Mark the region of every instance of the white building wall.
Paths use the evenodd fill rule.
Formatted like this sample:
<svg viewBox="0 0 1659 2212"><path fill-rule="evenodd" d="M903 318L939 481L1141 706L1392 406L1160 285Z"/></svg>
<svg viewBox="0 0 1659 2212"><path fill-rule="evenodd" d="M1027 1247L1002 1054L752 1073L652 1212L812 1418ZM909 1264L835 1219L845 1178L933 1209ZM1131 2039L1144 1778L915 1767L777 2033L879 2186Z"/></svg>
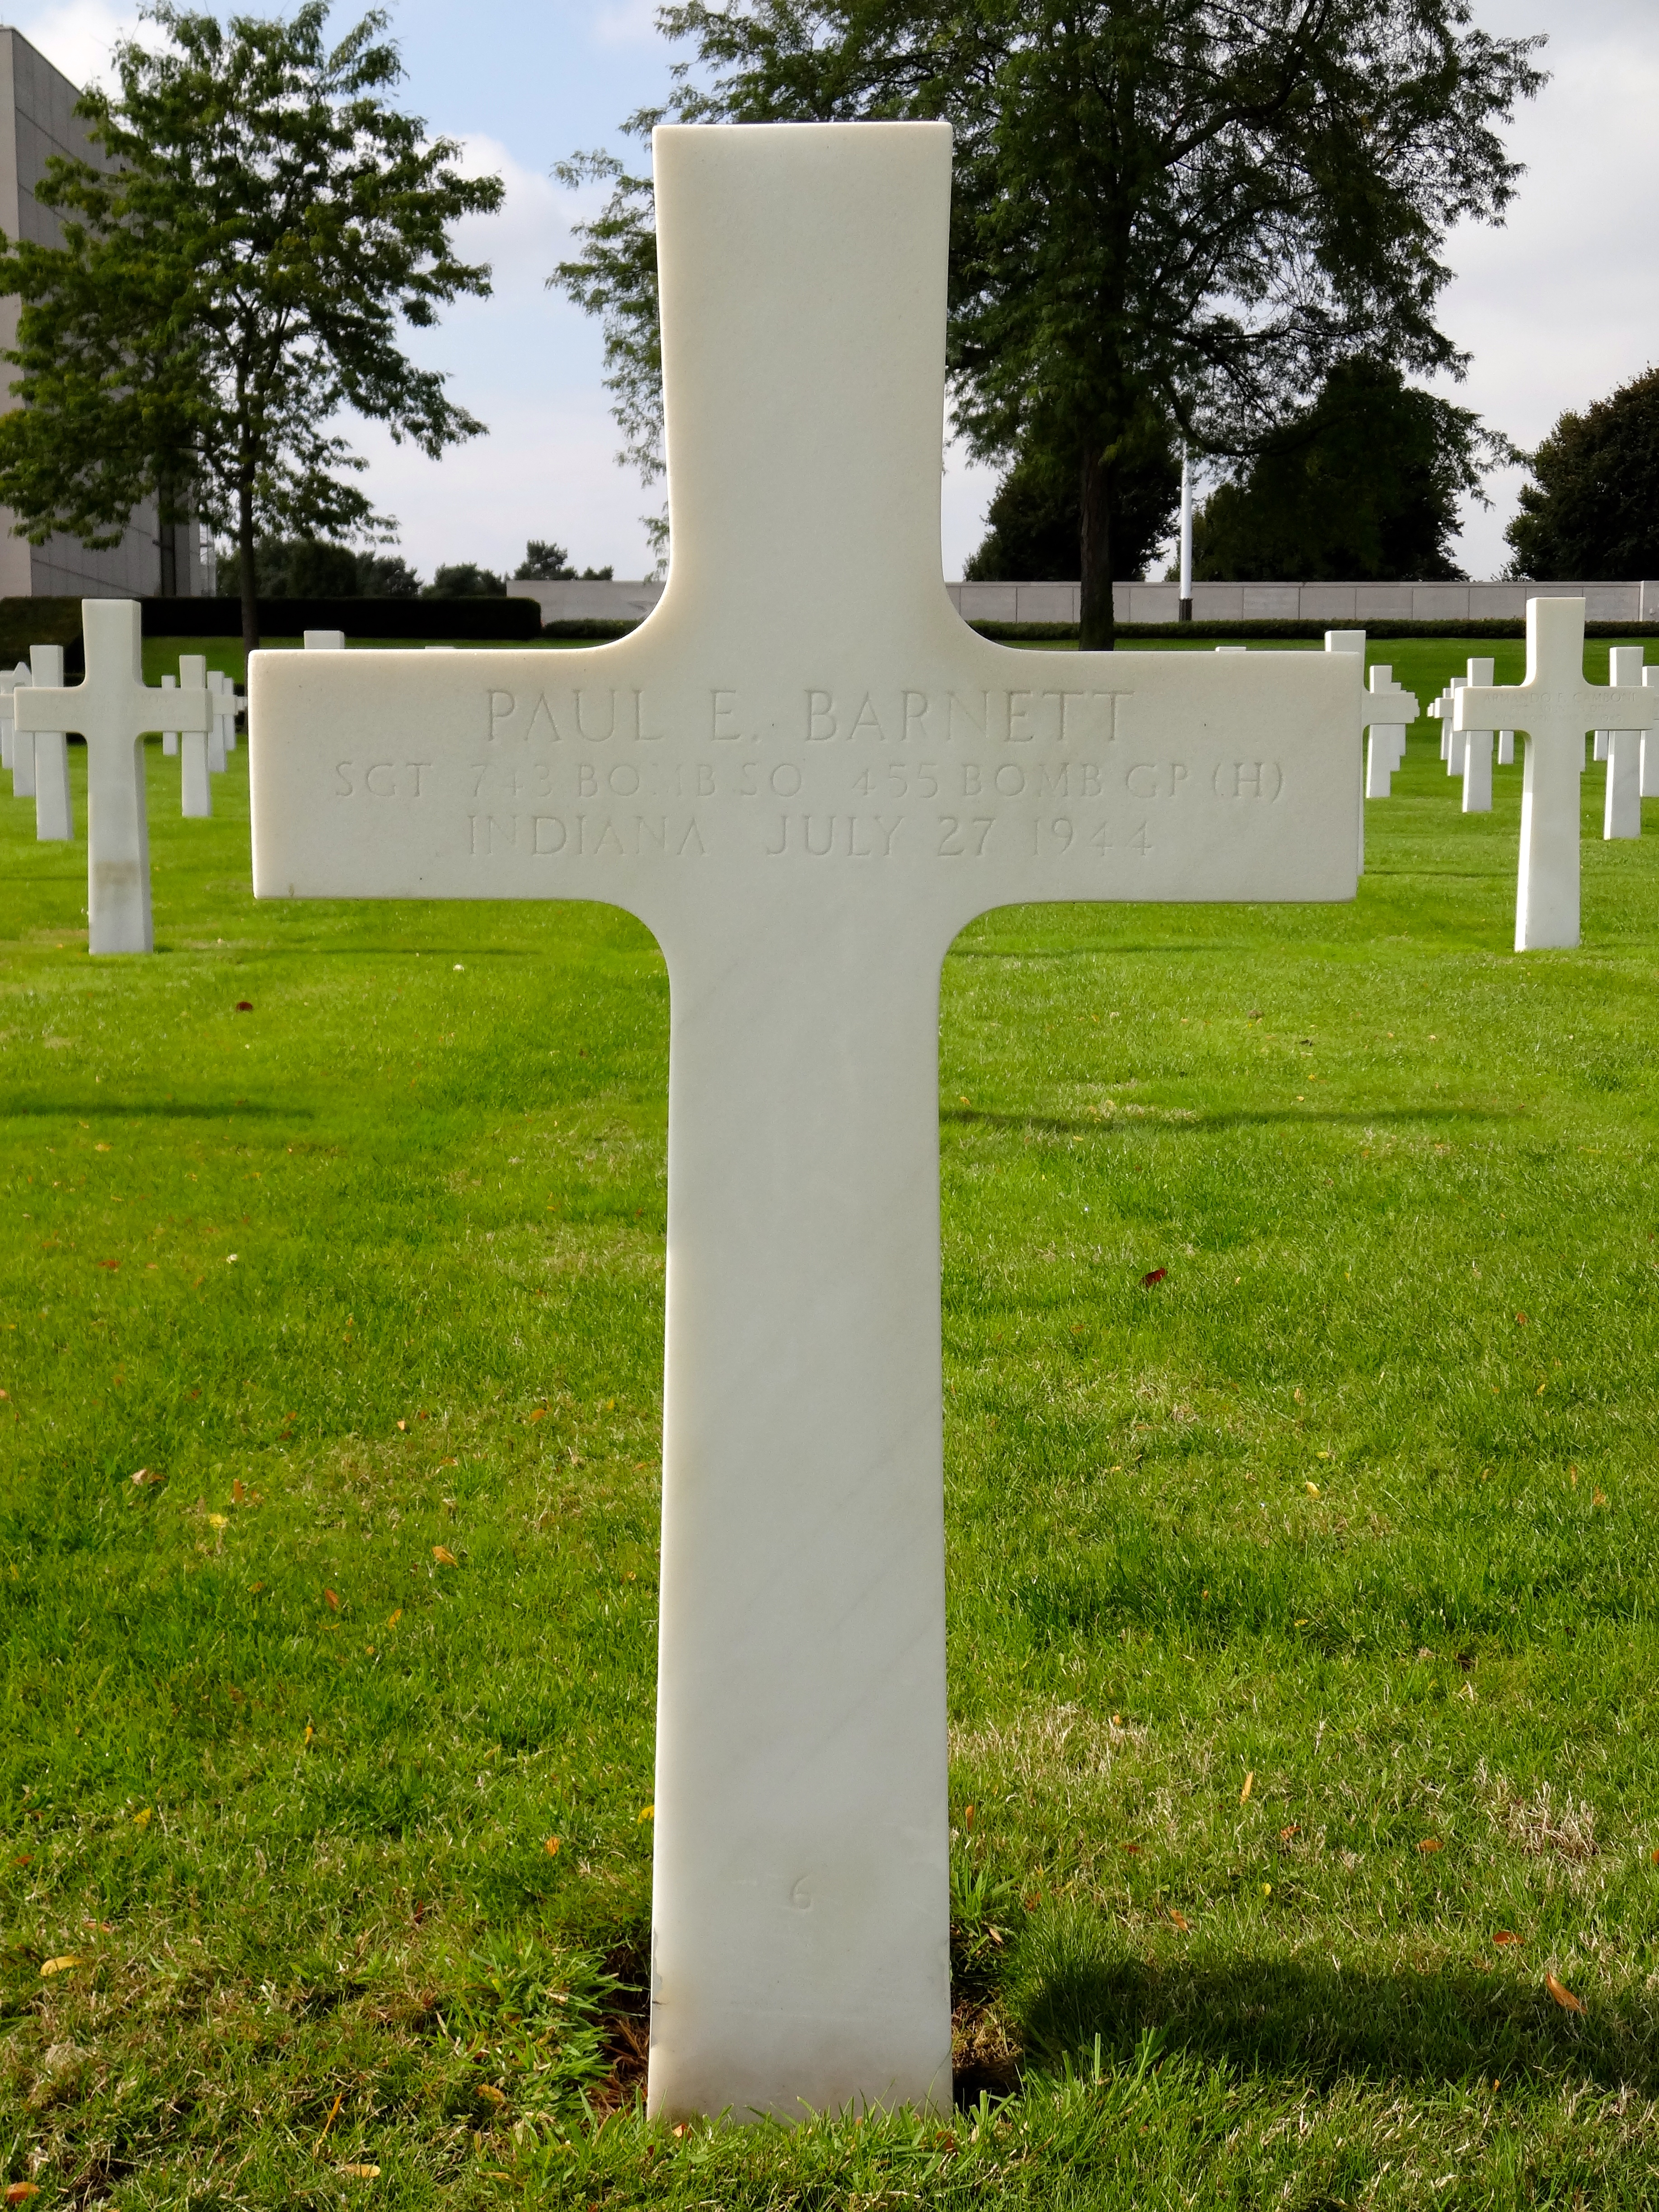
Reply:
<svg viewBox="0 0 1659 2212"><path fill-rule="evenodd" d="M0 26L0 226L9 236L54 245L59 235L57 216L37 201L33 191L53 154L85 158L94 152L74 110L79 90L16 31ZM162 538L154 501L137 509L118 547L95 551L60 532L37 548L15 534L10 511L0 507L0 596L143 597L162 590ZM194 523L172 526L178 593L194 596L210 587L199 554L199 533ZM14 297L0 300L0 347L15 343L20 303ZM9 392L10 365L0 362L0 410L19 404Z"/></svg>
<svg viewBox="0 0 1659 2212"><path fill-rule="evenodd" d="M1193 595L1194 621L1311 620L1338 626L1388 620L1452 621L1523 618L1529 597L1583 596L1589 621L1659 622L1659 581L1615 583L1589 581L1541 583L1194 583ZM1079 620L1080 586L1078 582L949 582L945 591L964 620L997 623L1075 623ZM638 619L654 607L665 587L655 581L572 580L564 582L514 582L508 592L536 600L544 621ZM1125 582L1114 586L1115 617L1120 623L1176 623L1180 586L1175 582Z"/></svg>

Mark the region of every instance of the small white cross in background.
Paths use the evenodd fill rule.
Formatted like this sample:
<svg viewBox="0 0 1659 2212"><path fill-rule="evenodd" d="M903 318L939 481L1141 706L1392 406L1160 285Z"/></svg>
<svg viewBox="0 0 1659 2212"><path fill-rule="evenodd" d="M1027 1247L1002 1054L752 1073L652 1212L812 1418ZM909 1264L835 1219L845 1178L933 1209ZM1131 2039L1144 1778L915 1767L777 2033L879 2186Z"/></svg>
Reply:
<svg viewBox="0 0 1659 2212"><path fill-rule="evenodd" d="M143 733L161 728L164 694L143 684L139 606L133 601L93 599L82 601L86 675L82 684L66 688L20 685L13 696L18 732L73 731L84 737L87 750L89 948L94 954L153 951ZM206 727L210 712L206 693L184 690L166 696L165 713L183 728Z"/></svg>
<svg viewBox="0 0 1659 2212"><path fill-rule="evenodd" d="M1493 731L1487 729L1467 729L1462 732L1463 781L1462 810L1465 814L1491 811ZM1494 678L1494 659L1470 657L1467 667L1466 685L1491 686Z"/></svg>
<svg viewBox="0 0 1659 2212"><path fill-rule="evenodd" d="M1390 664L1374 664L1369 672L1369 689L1364 707L1379 718L1370 723L1366 763L1365 798L1382 799L1391 796L1391 779L1405 759L1407 726L1418 715L1418 700L1394 684ZM1380 719L1391 713L1398 716L1397 720Z"/></svg>
<svg viewBox="0 0 1659 2212"><path fill-rule="evenodd" d="M1642 827L1641 792L1644 734L1640 730L1607 730L1607 736L1603 839L1639 838ZM1644 684L1644 647L1640 645L1613 647L1610 652L1610 683L1616 686L1634 686Z"/></svg>
<svg viewBox="0 0 1659 2212"><path fill-rule="evenodd" d="M1527 605L1527 676L1520 686L1466 686L1456 694L1455 712L1458 728L1510 725L1526 734L1515 949L1574 948L1580 939L1580 780L1584 770L1584 733L1600 726L1659 730L1659 691L1640 684L1596 687L1583 676L1584 600L1554 597L1530 599Z"/></svg>
<svg viewBox="0 0 1659 2212"><path fill-rule="evenodd" d="M212 812L211 775L210 756L210 737L207 729L180 732L181 813L185 819L210 818ZM179 681L180 687L210 691L205 655L181 655Z"/></svg>
<svg viewBox="0 0 1659 2212"><path fill-rule="evenodd" d="M45 732L37 729L33 734L37 839L41 842L68 842L74 836L66 732L61 730ZM55 645L39 645L30 648L30 683L36 686L61 686L64 680L64 648Z"/></svg>

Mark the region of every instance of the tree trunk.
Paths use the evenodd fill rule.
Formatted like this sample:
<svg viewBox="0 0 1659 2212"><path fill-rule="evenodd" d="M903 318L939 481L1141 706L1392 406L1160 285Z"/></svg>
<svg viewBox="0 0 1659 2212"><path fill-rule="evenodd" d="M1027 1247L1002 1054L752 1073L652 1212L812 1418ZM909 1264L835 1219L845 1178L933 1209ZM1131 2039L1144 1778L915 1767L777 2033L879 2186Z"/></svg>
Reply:
<svg viewBox="0 0 1659 2212"><path fill-rule="evenodd" d="M1081 532L1080 650L1111 651L1115 641L1110 538L1111 496L1109 461L1091 436L1084 447L1080 489Z"/></svg>
<svg viewBox="0 0 1659 2212"><path fill-rule="evenodd" d="M238 551L242 636L246 653L251 654L259 645L259 627L255 576L255 538L252 484L245 481L240 489L238 526Z"/></svg>

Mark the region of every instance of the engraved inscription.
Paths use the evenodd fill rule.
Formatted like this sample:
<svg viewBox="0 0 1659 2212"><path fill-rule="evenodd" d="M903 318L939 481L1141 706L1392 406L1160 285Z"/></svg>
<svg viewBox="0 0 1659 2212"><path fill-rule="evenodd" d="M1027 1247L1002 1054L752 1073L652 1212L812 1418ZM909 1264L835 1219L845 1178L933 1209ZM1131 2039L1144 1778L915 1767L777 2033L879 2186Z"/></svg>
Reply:
<svg viewBox="0 0 1659 2212"><path fill-rule="evenodd" d="M901 817L842 815L780 815L774 827L774 841L763 848L769 857L779 857L787 852L802 852L811 857L824 858L837 851L852 859L888 858L892 855L894 840L901 826Z"/></svg>
<svg viewBox="0 0 1659 2212"><path fill-rule="evenodd" d="M696 816L561 812L468 814L470 854L484 859L499 853L526 853L539 857L598 858L679 857L705 854L708 848Z"/></svg>
<svg viewBox="0 0 1659 2212"><path fill-rule="evenodd" d="M421 799L428 794L422 780L434 765L430 760L419 762L377 761L366 763L343 762L336 763L333 794L336 798L362 796L380 799Z"/></svg>
<svg viewBox="0 0 1659 2212"><path fill-rule="evenodd" d="M1217 763L1211 779L1217 796L1227 799L1277 799L1283 791L1284 780L1281 768L1277 762L1224 762Z"/></svg>

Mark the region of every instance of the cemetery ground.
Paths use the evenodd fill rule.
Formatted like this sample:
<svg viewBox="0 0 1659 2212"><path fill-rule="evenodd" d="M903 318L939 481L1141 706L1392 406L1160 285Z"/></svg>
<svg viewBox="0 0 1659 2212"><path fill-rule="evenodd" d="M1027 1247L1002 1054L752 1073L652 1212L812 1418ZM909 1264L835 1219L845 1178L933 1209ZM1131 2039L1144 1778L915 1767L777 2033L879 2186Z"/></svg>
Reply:
<svg viewBox="0 0 1659 2212"><path fill-rule="evenodd" d="M1422 722L1392 799L1367 807L1368 869L1353 908L1030 907L986 917L945 963L941 1091L957 2111L949 2117L671 2133L639 2120L648 1903L665 1194L667 984L645 931L599 906L254 905L248 889L246 750L215 783L212 822L179 820L177 764L148 748L157 957L88 961L83 847L37 846L27 805L0 797L1 1585L6 1698L0 1777L0 2179L49 2205L1357 2206L1650 2205L1659 2170L1659 1818L1655 1103L1659 843L1600 841L1601 771L1584 776L1584 949L1511 954L1520 769L1498 769L1493 815L1466 818ZM1425 702L1469 645L1375 644Z"/></svg>

